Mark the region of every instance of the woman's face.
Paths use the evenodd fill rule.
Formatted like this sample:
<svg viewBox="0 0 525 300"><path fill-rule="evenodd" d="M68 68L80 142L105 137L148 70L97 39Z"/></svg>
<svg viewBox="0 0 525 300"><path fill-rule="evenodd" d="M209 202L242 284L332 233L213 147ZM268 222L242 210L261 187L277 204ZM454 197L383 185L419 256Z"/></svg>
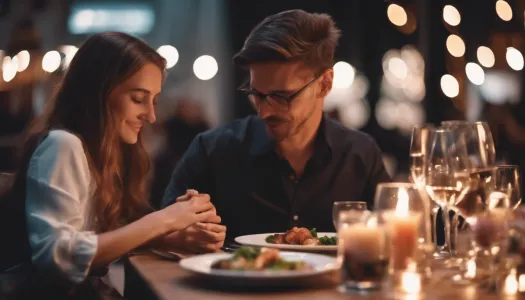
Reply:
<svg viewBox="0 0 525 300"><path fill-rule="evenodd" d="M135 144L138 139L138 135L145 121L153 124L156 120L154 108L161 90L163 76L161 70L154 64L148 63L140 69L128 79L117 86L109 95L109 103L114 115L117 120L117 128L119 136L124 143L131 144Z"/></svg>

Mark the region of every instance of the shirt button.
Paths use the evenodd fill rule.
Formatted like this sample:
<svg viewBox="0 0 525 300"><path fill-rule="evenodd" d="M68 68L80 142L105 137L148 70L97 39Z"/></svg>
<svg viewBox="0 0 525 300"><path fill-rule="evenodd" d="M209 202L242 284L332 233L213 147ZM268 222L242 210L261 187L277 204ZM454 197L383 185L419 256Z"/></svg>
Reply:
<svg viewBox="0 0 525 300"><path fill-rule="evenodd" d="M297 221L299 218L297 215L294 215L293 218L293 220Z"/></svg>

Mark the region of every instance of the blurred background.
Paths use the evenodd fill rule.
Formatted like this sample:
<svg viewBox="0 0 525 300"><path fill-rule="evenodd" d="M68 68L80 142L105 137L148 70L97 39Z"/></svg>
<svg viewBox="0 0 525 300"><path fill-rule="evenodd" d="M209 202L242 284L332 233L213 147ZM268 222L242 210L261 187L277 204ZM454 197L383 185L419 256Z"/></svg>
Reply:
<svg viewBox="0 0 525 300"><path fill-rule="evenodd" d="M446 119L483 120L489 122L497 145L499 163L520 164L523 168L525 161L525 110L523 98L524 36L525 0L413 0L393 1L371 0L332 0L328 1L284 0L251 1L239 0L0 0L0 156L0 172L15 170L14 159L21 134L32 118L39 114L81 43L91 34L101 31L123 31L144 39L167 59L169 69L157 112L159 122L145 130L146 144L155 166L151 182L152 199L160 199L175 165L194 136L200 132L232 120L255 113L246 98L235 90L248 76L233 66L231 59L253 27L266 16L285 10L298 8L332 15L343 34L336 52L334 88L324 104L326 112L347 126L371 134L381 146L389 173L397 180L407 180L410 134L412 126L428 122L437 124Z"/></svg>

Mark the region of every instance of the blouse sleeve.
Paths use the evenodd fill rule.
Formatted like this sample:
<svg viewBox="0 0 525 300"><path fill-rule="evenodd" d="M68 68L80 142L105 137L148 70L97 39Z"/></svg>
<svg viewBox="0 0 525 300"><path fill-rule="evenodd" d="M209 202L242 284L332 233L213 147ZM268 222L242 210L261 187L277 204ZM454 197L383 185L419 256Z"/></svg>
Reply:
<svg viewBox="0 0 525 300"><path fill-rule="evenodd" d="M32 156L27 173L26 202L26 214L28 235L31 248L33 265L39 270L61 274L73 282L81 282L86 278L97 249L97 236L93 231L84 231L87 205L91 198L90 187L91 179L87 160L80 140L74 135L64 131L55 130L50 132L37 148Z"/></svg>

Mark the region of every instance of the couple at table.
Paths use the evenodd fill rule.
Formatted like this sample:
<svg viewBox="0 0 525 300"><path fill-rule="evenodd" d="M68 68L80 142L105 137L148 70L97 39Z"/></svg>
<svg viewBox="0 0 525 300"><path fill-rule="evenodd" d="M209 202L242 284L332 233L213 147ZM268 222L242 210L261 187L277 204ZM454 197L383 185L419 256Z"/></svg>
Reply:
<svg viewBox="0 0 525 300"><path fill-rule="evenodd" d="M65 289L74 294L83 294L82 285L91 275L102 274L110 263L140 246L168 245L195 253L217 251L226 239L244 234L283 231L294 226L315 227L321 231L333 231L331 212L333 201L365 201L371 205L377 183L390 180L383 165L380 151L373 139L366 134L350 130L323 116L323 101L332 88L334 52L340 33L330 16L293 10L270 16L257 25L247 38L243 47L234 57L234 64L249 71L250 79L241 89L256 108L258 115L235 121L197 136L175 170L163 199L163 209L153 212L146 199L146 180L149 164L140 138L143 124L155 122L154 106L160 93L165 73L165 61L156 51L140 40L125 34L110 32L97 34L88 39L77 52L48 110L33 123L23 152L21 167L8 194L13 215L22 211L24 218L10 218L18 234L12 240L11 266L7 273L30 274L20 285L24 290L45 286L44 290L55 295ZM71 285L54 280L65 277Z"/></svg>

